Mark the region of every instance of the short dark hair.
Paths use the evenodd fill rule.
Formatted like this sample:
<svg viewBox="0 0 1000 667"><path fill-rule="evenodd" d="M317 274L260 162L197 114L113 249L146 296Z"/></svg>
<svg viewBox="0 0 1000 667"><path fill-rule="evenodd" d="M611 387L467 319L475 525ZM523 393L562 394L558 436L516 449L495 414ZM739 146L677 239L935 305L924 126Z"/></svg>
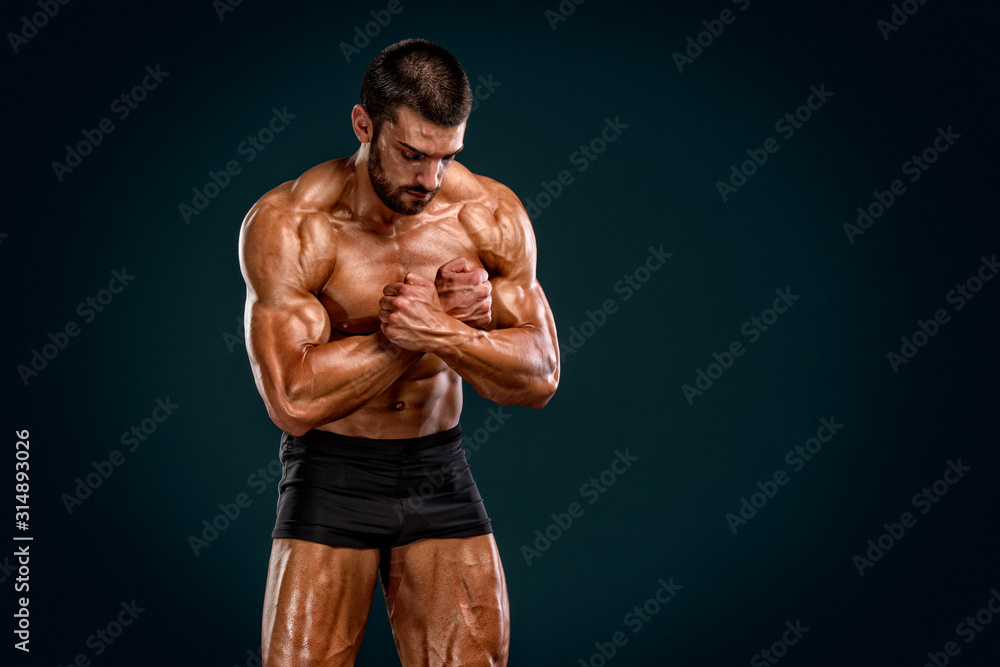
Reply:
<svg viewBox="0 0 1000 667"><path fill-rule="evenodd" d="M458 60L446 49L422 39L407 39L389 46L376 56L365 73L361 89L361 103L372 120L375 135L383 122L397 120L399 105L406 105L434 124L446 127L454 127L465 121L471 112L472 94L467 77Z"/></svg>

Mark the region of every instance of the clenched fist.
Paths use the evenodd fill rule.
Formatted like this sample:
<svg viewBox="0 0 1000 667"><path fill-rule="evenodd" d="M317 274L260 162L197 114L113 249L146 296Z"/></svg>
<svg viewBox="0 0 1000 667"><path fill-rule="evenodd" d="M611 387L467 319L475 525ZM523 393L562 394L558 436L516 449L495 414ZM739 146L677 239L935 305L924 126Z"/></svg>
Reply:
<svg viewBox="0 0 1000 667"><path fill-rule="evenodd" d="M379 318L381 322L381 330L388 339L403 349L415 351L430 351L437 342L446 337L455 321L445 313L433 283L415 273L408 273L402 282L393 282L385 286L380 301Z"/></svg>
<svg viewBox="0 0 1000 667"><path fill-rule="evenodd" d="M483 268L471 269L465 257L458 257L441 266L438 270L434 284L444 311L449 315L474 328L484 328L490 324L492 317L491 309L492 303L491 293L492 289L488 274Z"/></svg>

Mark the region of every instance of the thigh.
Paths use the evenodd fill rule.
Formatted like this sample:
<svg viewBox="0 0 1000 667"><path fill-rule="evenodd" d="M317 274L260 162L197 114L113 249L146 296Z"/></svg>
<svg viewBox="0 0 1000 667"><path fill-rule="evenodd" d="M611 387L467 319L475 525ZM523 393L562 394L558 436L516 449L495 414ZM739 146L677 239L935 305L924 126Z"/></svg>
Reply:
<svg viewBox="0 0 1000 667"><path fill-rule="evenodd" d="M391 550L388 576L383 578L383 587L396 645L404 667L485 666L506 666L509 642L509 607L503 570L493 534L474 537L420 540Z"/></svg>
<svg viewBox="0 0 1000 667"><path fill-rule="evenodd" d="M379 562L379 550L336 547L295 539L275 539L272 546L266 586L262 627L263 667L330 667L353 664L361 643L373 595Z"/></svg>

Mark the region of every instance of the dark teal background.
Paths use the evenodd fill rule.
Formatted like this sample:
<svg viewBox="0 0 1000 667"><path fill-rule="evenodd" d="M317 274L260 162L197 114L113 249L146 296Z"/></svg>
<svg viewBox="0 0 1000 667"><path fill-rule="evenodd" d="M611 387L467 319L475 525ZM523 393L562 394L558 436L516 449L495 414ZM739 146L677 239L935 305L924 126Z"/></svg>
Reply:
<svg viewBox="0 0 1000 667"><path fill-rule="evenodd" d="M31 433L31 655L8 648L13 665L68 665L82 652L96 665L253 665L260 639L260 618L277 486L249 479L277 457L278 434L257 394L240 336L244 294L236 250L240 220L260 195L319 162L357 150L348 120L367 64L380 48L405 37L423 36L455 52L475 85L481 75L500 83L471 115L461 162L532 200L565 169L575 179L534 221L539 250L538 273L554 311L564 352L560 389L546 409L506 408L509 419L470 455L506 568L512 615L511 665L602 665L593 655L620 630L628 639L607 665L746 665L799 619L809 630L779 664L921 666L948 641L958 641L957 667L994 665L1000 653L1000 618L966 644L955 629L999 588L997 320L1000 281L990 282L959 312L945 295L1000 249L997 230L997 12L982 3L929 1L886 41L875 23L893 13L890 2L762 2L640 3L587 0L553 30L544 14L558 2L476 4L403 0L401 12L348 64L339 46L387 4L243 2L222 17L204 2L70 2L18 51L6 50L5 211L0 227L6 366L3 420L9 453L20 428ZM861 578L852 561L959 457L970 471ZM680 390L730 345L785 287L800 299L691 405ZM70 515L63 497L166 398L180 407ZM358 665L398 665L382 602L377 595ZM908 190L852 245L841 227L898 177ZM952 319L896 374L885 357L941 307ZM49 165L107 116L117 127L60 183ZM770 136L781 148L726 202L715 185ZM725 520L779 468L792 478L735 536ZM681 74L670 57L726 7L737 17ZM243 171L187 225L177 208L234 158ZM961 137L917 182L909 183L900 166L950 125ZM16 370L72 319L82 331L26 386ZM108 106L158 64L170 75L123 121ZM783 458L831 417L845 427L794 475ZM188 540L242 492L253 502L196 556ZM520 551L575 501L584 513L529 566ZM99 657L86 640L132 600L145 611ZM284 107L296 118L249 164L236 147ZM123 267L136 278L89 324L75 310ZM834 95L788 140L773 125L821 85ZM626 449L639 460L591 505L580 489ZM661 246L673 255L627 302L614 286ZM637 634L624 618L656 593L661 577L683 587ZM570 155L598 136L608 117L628 126L582 173ZM609 297L619 307L582 345L570 335ZM467 391L463 423L467 437L485 424L491 404ZM0 557L10 639L14 595L13 540ZM18 0L0 14L5 35L39 6ZM13 454L0 468L13 502Z"/></svg>

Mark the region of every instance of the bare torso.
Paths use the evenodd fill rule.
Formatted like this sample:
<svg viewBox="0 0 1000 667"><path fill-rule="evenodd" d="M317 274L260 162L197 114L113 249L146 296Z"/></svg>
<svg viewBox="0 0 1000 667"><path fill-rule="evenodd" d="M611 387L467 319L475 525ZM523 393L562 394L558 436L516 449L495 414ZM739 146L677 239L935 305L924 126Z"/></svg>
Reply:
<svg viewBox="0 0 1000 667"><path fill-rule="evenodd" d="M374 228L358 219L343 195L354 171L348 158L317 165L293 182L283 184L263 197L260 206L275 206L287 212L281 233L294 233L300 238L299 261L309 281L308 291L320 301L329 319L324 343L379 332L379 303L384 286L412 272L433 281L439 266L457 257L465 257L470 268L484 268L492 274L491 260L500 236L493 214L498 204L497 183L475 175L457 163L452 166L446 184L423 213L408 218L403 225L387 228ZM439 432L457 425L462 407L461 378L438 357L427 352L387 389L354 412L316 428L346 435L371 438L402 438Z"/></svg>

